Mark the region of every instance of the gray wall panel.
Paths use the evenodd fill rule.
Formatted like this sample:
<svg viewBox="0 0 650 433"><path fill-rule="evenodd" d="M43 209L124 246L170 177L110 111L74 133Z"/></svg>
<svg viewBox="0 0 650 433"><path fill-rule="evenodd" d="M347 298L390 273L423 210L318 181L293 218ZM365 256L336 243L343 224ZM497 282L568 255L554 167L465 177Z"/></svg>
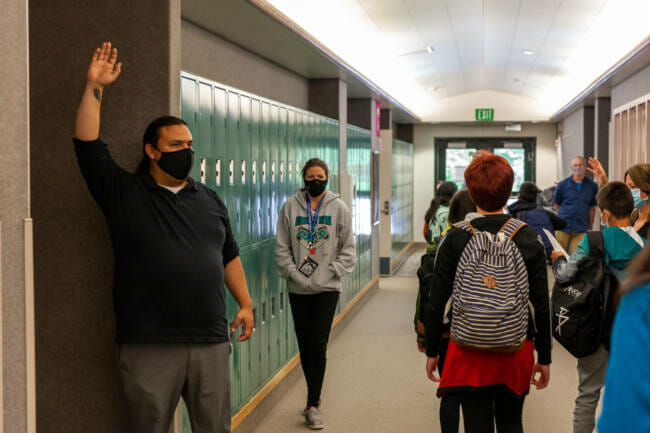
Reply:
<svg viewBox="0 0 650 433"><path fill-rule="evenodd" d="M126 169L134 169L141 154L141 138L146 125L158 115L180 113L179 81L180 73L180 0L141 0L127 4L95 1L77 2L73 8L63 0L31 0L30 5L30 28L32 209L35 222L36 332L38 433L79 432L112 433L124 432L126 416L118 376L114 338L114 317L112 301L113 253L105 220L86 188L75 159L72 143L75 114L84 88L86 72L93 49L108 39L118 48L123 69L118 81L104 91L101 136L106 141L115 160Z"/></svg>
<svg viewBox="0 0 650 433"><path fill-rule="evenodd" d="M650 64L643 69L612 88L611 93L611 106L613 110L623 105L640 97L650 93Z"/></svg>
<svg viewBox="0 0 650 433"><path fill-rule="evenodd" d="M578 156L583 156L585 152L585 148L584 143L585 139L584 130L585 132L584 109L580 108L562 120L562 163L563 173L560 177L567 177L571 172L570 168L572 159Z"/></svg>
<svg viewBox="0 0 650 433"><path fill-rule="evenodd" d="M0 159L0 210L2 253L1 259L2 317L2 378L4 411L3 416L4 424L0 429L7 433L26 432L27 391L25 304L24 219L28 217L29 207L29 140L28 117L28 36L27 0L3 2L3 9L0 19L0 57L4 59L0 84L0 94L2 98L2 115L0 121L4 142Z"/></svg>
<svg viewBox="0 0 650 433"><path fill-rule="evenodd" d="M181 25L182 44L181 55L181 66L183 70L233 87L300 108L307 110L309 89L308 80L231 43L183 19Z"/></svg>

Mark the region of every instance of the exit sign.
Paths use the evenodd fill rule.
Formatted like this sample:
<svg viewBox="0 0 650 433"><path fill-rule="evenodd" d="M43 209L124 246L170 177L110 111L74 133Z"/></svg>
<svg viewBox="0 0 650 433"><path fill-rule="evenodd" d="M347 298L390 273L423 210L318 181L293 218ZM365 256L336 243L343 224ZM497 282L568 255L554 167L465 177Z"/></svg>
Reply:
<svg viewBox="0 0 650 433"><path fill-rule="evenodd" d="M493 121L494 119L494 109L492 108L476 108L475 113L476 121Z"/></svg>

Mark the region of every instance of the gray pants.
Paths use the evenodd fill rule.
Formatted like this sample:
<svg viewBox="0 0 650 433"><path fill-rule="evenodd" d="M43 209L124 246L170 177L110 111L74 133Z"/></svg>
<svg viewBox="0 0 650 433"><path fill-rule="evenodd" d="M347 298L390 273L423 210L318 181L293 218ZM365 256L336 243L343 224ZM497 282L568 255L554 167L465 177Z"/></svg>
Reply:
<svg viewBox="0 0 650 433"><path fill-rule="evenodd" d="M125 394L129 419L129 433L167 433L181 394L187 406L193 433L221 433L230 432L230 379L229 364L230 342L215 344L122 344L118 346L120 374Z"/></svg>
<svg viewBox="0 0 650 433"><path fill-rule="evenodd" d="M595 415L600 397L600 391L604 384L609 354L601 345L596 353L579 359L577 367L579 380L578 390L579 394L575 401L576 405L574 411L574 433L592 433L595 427Z"/></svg>

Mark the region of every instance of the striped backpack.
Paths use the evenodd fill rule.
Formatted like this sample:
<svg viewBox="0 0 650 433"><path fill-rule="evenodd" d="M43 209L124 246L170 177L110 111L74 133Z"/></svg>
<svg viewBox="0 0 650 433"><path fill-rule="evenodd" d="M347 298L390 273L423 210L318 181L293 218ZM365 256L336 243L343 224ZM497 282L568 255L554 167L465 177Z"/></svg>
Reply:
<svg viewBox="0 0 650 433"><path fill-rule="evenodd" d="M473 235L463 251L457 268L453 286L451 305L452 309L451 338L457 345L479 349L502 352L514 352L523 347L527 333L529 305L529 289L528 274L522 255L512 239L519 230L527 225L517 219L509 219L496 234L476 231L470 222L464 221L453 226L469 232Z"/></svg>

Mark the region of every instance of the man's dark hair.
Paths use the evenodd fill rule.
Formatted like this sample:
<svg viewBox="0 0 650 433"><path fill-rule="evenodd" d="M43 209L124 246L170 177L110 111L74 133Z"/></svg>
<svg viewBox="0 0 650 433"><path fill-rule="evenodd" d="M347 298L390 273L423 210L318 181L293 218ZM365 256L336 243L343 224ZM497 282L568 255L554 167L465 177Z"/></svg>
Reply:
<svg viewBox="0 0 650 433"><path fill-rule="evenodd" d="M138 173L145 173L149 171L150 165L150 160L145 150L146 144L150 144L154 147L157 148L159 137L160 139L160 129L167 126L180 125L187 125L185 121L175 116L162 116L152 121L147 127L143 136L142 159L139 164L136 171Z"/></svg>
<svg viewBox="0 0 650 433"><path fill-rule="evenodd" d="M519 191L519 195L522 200L530 202L536 202L538 195L540 191L538 187L536 186L534 182L526 181L521 184Z"/></svg>
<svg viewBox="0 0 650 433"><path fill-rule="evenodd" d="M601 210L608 210L614 217L619 219L629 217L634 209L634 200L630 190L625 183L618 181L607 183L597 194L596 199Z"/></svg>

